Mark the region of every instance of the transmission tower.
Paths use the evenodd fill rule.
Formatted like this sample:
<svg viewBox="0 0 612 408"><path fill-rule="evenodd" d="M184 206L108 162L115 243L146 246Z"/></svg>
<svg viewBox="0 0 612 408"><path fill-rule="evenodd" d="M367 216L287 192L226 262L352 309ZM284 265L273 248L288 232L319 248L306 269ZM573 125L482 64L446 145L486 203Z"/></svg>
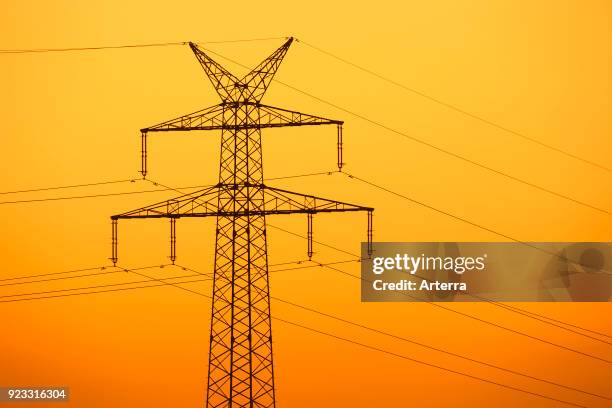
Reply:
<svg viewBox="0 0 612 408"><path fill-rule="evenodd" d="M119 219L150 218L170 218L170 259L174 263L176 256L176 220L185 217L216 217L216 238L206 407L276 407L275 397L267 248L266 216L278 214L307 214L308 257L313 255L312 224L314 213L364 211L368 214L368 248L371 249L373 208L365 207L274 188L264 184L261 137L261 129L288 126L337 125L338 169L342 170L342 121L325 118L265 105L260 102L294 39L290 37L285 43L240 80L212 59L194 43L189 43L190 47L213 85L222 102L217 105L149 127L141 129L142 151L142 176L147 175L147 135L151 132L221 130L221 147L218 183L211 187L131 211L112 216L112 262L117 263L117 223Z"/></svg>

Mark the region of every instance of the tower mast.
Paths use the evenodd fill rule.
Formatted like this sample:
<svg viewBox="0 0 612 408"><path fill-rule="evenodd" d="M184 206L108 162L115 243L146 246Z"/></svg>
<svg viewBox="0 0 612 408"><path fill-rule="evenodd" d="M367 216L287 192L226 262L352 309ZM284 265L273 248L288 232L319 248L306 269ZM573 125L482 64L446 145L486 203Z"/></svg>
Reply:
<svg viewBox="0 0 612 408"><path fill-rule="evenodd" d="M308 221L308 255L312 257L312 223L314 214L324 212L364 211L368 213L368 242L371 243L371 217L373 208L365 207L274 188L264 184L261 132L262 128L332 124L338 127L338 169L342 169L342 121L329 119L265 105L261 101L293 40L289 38L285 43L240 80L213 60L193 42L189 45L221 99L220 104L149 127L142 129L142 176L147 175L147 135L151 132L214 130L221 130L221 146L218 182L215 186L128 212L112 216L112 262L117 263L117 224L119 219L150 218L169 218L171 223L171 258L174 263L176 222L179 218L194 217L216 217L216 237L206 407L276 407L275 395L267 247L266 215L306 213Z"/></svg>

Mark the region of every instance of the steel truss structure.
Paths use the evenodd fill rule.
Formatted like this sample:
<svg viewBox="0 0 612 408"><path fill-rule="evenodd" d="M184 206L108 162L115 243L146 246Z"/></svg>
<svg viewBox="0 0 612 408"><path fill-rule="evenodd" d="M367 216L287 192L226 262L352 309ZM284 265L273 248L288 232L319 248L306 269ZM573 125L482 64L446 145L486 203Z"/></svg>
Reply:
<svg viewBox="0 0 612 408"><path fill-rule="evenodd" d="M308 223L308 257L313 255L312 227L313 215L317 213L363 211L368 213L368 241L371 249L373 208L292 192L264 185L261 137L261 128L315 125L336 125L338 129L338 169L342 170L342 121L329 119L265 105L260 103L293 40L289 38L285 43L244 77L239 79L213 60L193 42L189 45L222 101L217 105L146 128L142 129L142 176L147 174L147 135L151 132L221 130L221 150L218 183L211 187L131 211L112 216L112 262L117 263L117 225L119 219L154 218L169 218L171 229L170 257L173 263L176 258L176 219L188 217L216 217L216 239L206 407L276 407L275 397L267 247L266 216L281 214L306 214Z"/></svg>

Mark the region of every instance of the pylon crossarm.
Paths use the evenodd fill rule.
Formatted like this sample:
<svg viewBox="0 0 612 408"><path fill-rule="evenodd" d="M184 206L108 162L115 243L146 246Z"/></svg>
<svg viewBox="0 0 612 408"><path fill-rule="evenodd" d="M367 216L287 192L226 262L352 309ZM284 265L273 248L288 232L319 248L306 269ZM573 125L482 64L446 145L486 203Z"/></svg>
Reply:
<svg viewBox="0 0 612 408"><path fill-rule="evenodd" d="M292 126L319 125L330 125L328 124L342 125L343 121L331 119L323 117L261 104L257 104L252 102L243 102L241 103L235 103L219 104L148 127L140 130L144 133L153 132L176 131L211 130L233 130L256 129ZM248 122L231 124L223 121L223 117L224 109L243 105L249 105L258 107L260 116L259 122Z"/></svg>
<svg viewBox="0 0 612 408"><path fill-rule="evenodd" d="M222 129L224 104L219 104L185 115L142 129L141 132L145 133L149 132L172 131L207 130L213 130Z"/></svg>
<svg viewBox="0 0 612 408"><path fill-rule="evenodd" d="M361 206L343 202L289 191L268 186L264 186L265 194L265 202L264 207L266 212L273 214L298 213L340 212L355 211L373 211L373 208Z"/></svg>
<svg viewBox="0 0 612 408"><path fill-rule="evenodd" d="M208 188L174 198L162 201L157 203L120 214L111 216L112 220L136 218L159 218L163 217L178 218L191 214L213 212L217 210L218 202L218 186L214 186Z"/></svg>
<svg viewBox="0 0 612 408"><path fill-rule="evenodd" d="M311 125L326 125L330 124L341 125L344 123L343 121L331 119L323 117L285 109L261 104L260 103L259 108L261 128L270 127L298 126Z"/></svg>

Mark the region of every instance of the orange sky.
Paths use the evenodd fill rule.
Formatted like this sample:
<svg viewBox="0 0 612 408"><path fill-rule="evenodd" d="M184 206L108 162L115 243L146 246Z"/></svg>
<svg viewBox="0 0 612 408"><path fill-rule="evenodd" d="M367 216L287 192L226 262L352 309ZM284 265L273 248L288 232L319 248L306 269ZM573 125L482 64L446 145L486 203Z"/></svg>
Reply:
<svg viewBox="0 0 612 408"><path fill-rule="evenodd" d="M0 49L47 48L293 36L363 65L415 89L558 148L610 167L611 91L610 5L603 1L438 1L422 2L377 2L367 7L355 7L354 2L280 2L236 3L174 2L167 6L148 2L5 1L0 16ZM1 191L139 177L139 129L217 103L217 97L188 46L171 46L73 53L0 54L0 77ZM0 385L70 385L73 407L202 406L206 380L210 301L172 287L0 304ZM344 120L346 171L505 234L526 241L611 241L611 216L497 175L375 126L274 82L263 103ZM278 79L349 110L490 167L608 211L612 209L610 172L585 164L478 121L342 64L300 43L294 43L278 73ZM273 326L278 407L368 407L476 405L553 407L559 404L372 351L276 322ZM360 304L359 282L330 269L315 268L272 273L271 282L273 295L451 351L594 392L606 392L612 373L608 363L597 361L424 304ZM174 196L167 192L90 199L2 205L2 278L107 265L110 254L110 215ZM381 241L499 241L503 238L337 175L270 182L277 187L375 207L375 239ZM605 401L503 373L339 323L278 302L271 303L274 315L411 357L593 407L605 406ZM217 181L219 134L190 132L150 136L150 179L174 186L193 186ZM264 131L265 175L271 177L335 169L335 130L331 126ZM168 263L168 224L162 220L121 223L119 263L130 268ZM609 346L484 304L449 304L452 308L557 343L610 359ZM178 263L210 273L215 232L213 220L178 221ZM315 216L315 239L355 253L365 236L365 215L339 214ZM610 304L517 304L525 309L611 334ZM144 278L124 273L0 288L0 295L137 281ZM252 67L282 44L282 39L206 46ZM0 201L135 191L155 188L144 180L129 184L0 196ZM278 230L269 229L270 264L306 258L306 242ZM307 220L301 217L270 217L268 223L304 234ZM350 259L348 255L315 244L316 260L323 262ZM157 278L184 274L177 268L142 271ZM209 294L211 284L204 282L184 286ZM357 275L359 264L341 264L338 268ZM219 60L237 74L242 69Z"/></svg>

